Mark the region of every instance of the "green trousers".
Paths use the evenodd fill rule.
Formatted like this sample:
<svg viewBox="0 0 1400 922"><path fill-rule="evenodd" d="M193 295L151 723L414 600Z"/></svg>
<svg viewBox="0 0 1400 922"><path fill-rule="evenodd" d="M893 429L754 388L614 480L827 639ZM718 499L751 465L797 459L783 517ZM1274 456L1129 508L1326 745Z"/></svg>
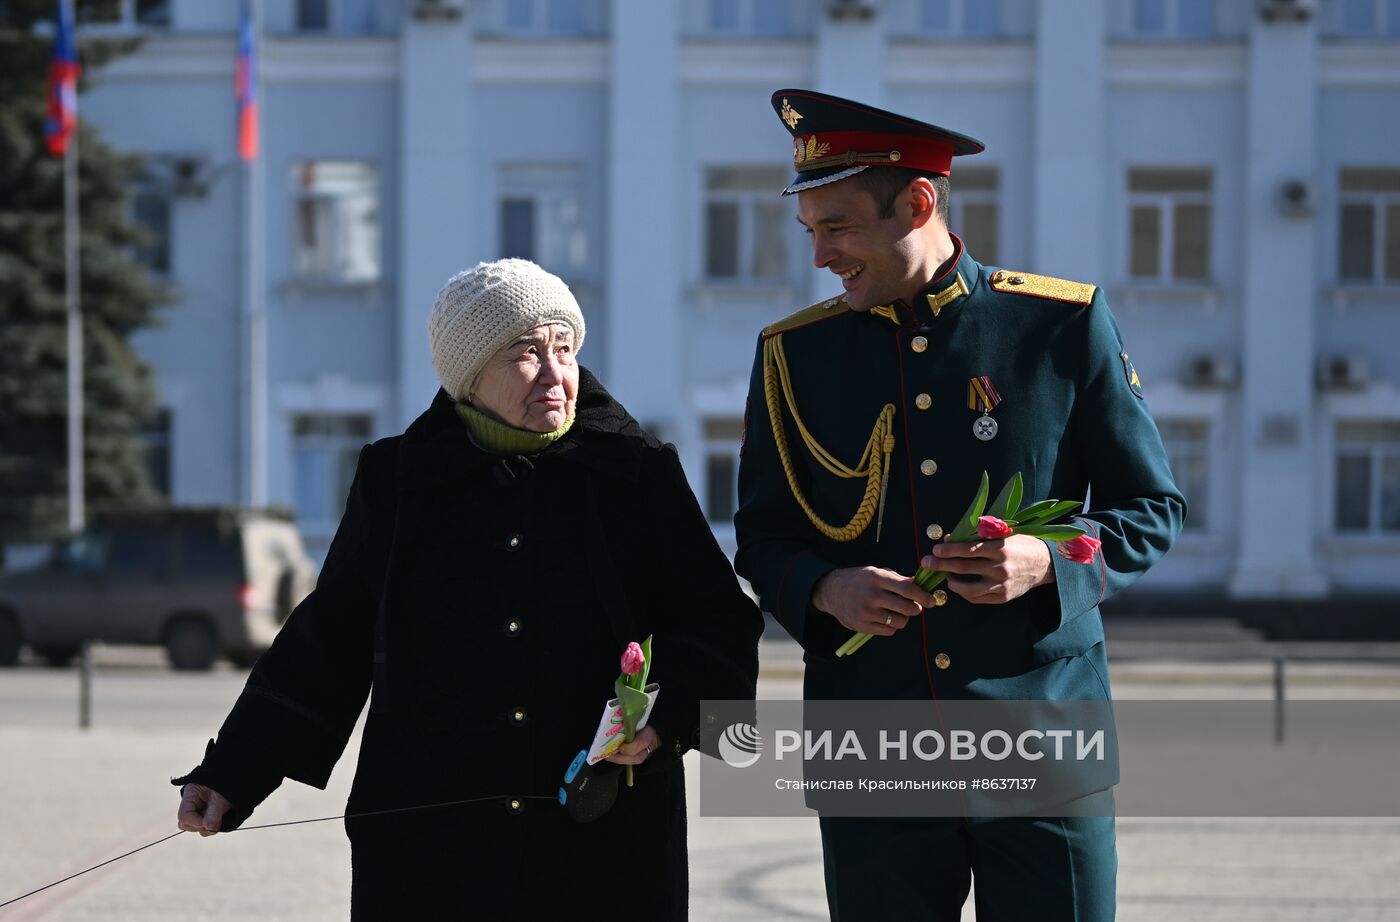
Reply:
<svg viewBox="0 0 1400 922"><path fill-rule="evenodd" d="M1117 859L1113 816L928 821L870 818L821 818L827 898L833 922L883 921L957 922L974 877L977 922L1111 922L1115 916Z"/></svg>

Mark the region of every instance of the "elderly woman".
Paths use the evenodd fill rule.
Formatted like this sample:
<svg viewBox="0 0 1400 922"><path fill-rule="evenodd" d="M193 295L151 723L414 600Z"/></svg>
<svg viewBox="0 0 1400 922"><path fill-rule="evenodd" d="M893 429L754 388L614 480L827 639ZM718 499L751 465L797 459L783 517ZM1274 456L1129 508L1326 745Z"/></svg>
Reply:
<svg viewBox="0 0 1400 922"><path fill-rule="evenodd" d="M197 768L181 779L180 828L207 834L237 828L285 778L324 788L368 697L370 701L346 822L353 863L353 918L553 919L610 906L646 920L684 919L687 905L686 816L681 756L698 741L700 699L753 698L761 620L708 529L672 447L658 443L576 361L586 324L565 283L529 261L510 259L479 265L452 278L439 295L428 324L434 365L444 389L406 432L363 448L345 512L314 591L297 609L251 672L245 689ZM635 767L635 782L602 818L587 824L572 822L557 796L565 770L591 739L628 643L654 634L651 679L662 687L648 725L613 758Z"/></svg>

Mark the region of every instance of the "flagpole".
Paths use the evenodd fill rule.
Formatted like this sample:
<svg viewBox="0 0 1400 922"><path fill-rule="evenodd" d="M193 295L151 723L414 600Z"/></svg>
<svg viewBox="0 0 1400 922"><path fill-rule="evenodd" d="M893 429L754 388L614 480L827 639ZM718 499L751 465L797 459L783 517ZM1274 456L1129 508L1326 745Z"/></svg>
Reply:
<svg viewBox="0 0 1400 922"><path fill-rule="evenodd" d="M268 340L263 260L264 222L264 171L259 149L244 160L246 234L244 250L247 352L246 382L247 416L247 458L246 501L250 506L265 507L268 501ZM253 37L249 67L254 80L260 81L261 23L259 0L248 0L248 11ZM260 107L255 107L253 119L260 122ZM260 148L259 126L253 129Z"/></svg>
<svg viewBox="0 0 1400 922"><path fill-rule="evenodd" d="M79 239L78 133L75 125L64 151L64 186L66 307L68 494L68 526L71 533L79 533L85 526L84 451L83 438L83 344L79 284ZM72 0L61 0L67 12L67 22L73 23Z"/></svg>

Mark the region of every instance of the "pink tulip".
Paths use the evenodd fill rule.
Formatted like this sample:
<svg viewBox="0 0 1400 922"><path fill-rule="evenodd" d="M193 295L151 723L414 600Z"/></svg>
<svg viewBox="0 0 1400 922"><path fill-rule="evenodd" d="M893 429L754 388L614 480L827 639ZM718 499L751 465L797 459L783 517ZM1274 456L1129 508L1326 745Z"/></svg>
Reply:
<svg viewBox="0 0 1400 922"><path fill-rule="evenodd" d="M983 516L978 519L977 534L984 539L1002 539L1013 535L1013 529L1003 520L994 516Z"/></svg>
<svg viewBox="0 0 1400 922"><path fill-rule="evenodd" d="M631 676L639 674L645 663L645 657L639 644L635 642L630 642L623 654L621 661L621 669L624 674Z"/></svg>
<svg viewBox="0 0 1400 922"><path fill-rule="evenodd" d="M1082 535L1071 540L1058 543L1058 551L1065 558L1075 563L1089 564L1094 561L1101 545L1099 540L1088 535Z"/></svg>

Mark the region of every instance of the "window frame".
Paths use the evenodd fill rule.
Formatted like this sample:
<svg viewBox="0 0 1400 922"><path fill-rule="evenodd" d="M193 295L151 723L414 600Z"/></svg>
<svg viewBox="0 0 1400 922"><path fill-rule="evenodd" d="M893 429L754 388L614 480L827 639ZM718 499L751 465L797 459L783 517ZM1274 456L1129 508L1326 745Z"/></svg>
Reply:
<svg viewBox="0 0 1400 922"><path fill-rule="evenodd" d="M773 287L791 284L793 280L793 269L795 229L782 231L786 224L779 222L782 272L779 276L759 277L755 273L758 216L755 210L763 205L780 207L777 191L788 177L781 167L772 167L777 186L755 186L736 189L718 189L713 187L717 171L729 169L768 169L770 164L735 164L715 163L705 165L702 170L702 186L699 277L702 285L722 287ZM738 212L738 229L734 238L737 272L732 276L710 275L711 240L709 211L713 204L735 204Z"/></svg>
<svg viewBox="0 0 1400 922"><path fill-rule="evenodd" d="M385 281L384 214L383 177L378 161L368 158L339 157L297 159L291 163L291 243L290 276L298 282L319 285L358 287L382 285ZM308 164L351 164L369 167L372 179L370 198L374 215L374 273L366 277L351 277L346 273L345 246L346 218L339 203L350 196L307 187L298 177ZM334 208L330 231L330 253L328 259L332 267L328 270L302 269L303 214L302 207L305 202L313 203L328 201Z"/></svg>
<svg viewBox="0 0 1400 922"><path fill-rule="evenodd" d="M505 205L508 201L529 201L531 205L531 260L568 282L597 282L602 272L596 253L597 245L591 229L585 165L578 161L560 162L511 161L499 164L496 171L497 185L494 202L495 220L495 251L500 259L519 255L506 252ZM554 252L546 252L545 243L555 244L559 241L547 240L546 228L556 228L557 222L551 222L550 207L557 207L565 197L571 198L579 217L574 227L555 231L562 236L575 232L582 235L582 252L577 260L568 257L568 243L561 244L563 258L559 260Z"/></svg>
<svg viewBox="0 0 1400 922"><path fill-rule="evenodd" d="M927 7L931 0L912 0L911 33L919 38L934 39L964 39L992 41L1000 38L1005 34L1004 15L1001 0L947 0L949 7L949 26L942 30L932 28L926 24ZM995 4L996 27L989 33L972 33L968 31L968 8L975 3L980 6L989 2Z"/></svg>
<svg viewBox="0 0 1400 922"><path fill-rule="evenodd" d="M967 243L963 232L966 225L964 209L966 205L990 205L994 211L995 228L994 239L995 250L989 253L971 247L973 258L985 265L1001 265L1003 222L1001 171L997 165L988 165L975 168L965 168L964 173L974 169L991 176L990 188L966 188L953 184L949 198L950 229Z"/></svg>
<svg viewBox="0 0 1400 922"><path fill-rule="evenodd" d="M343 463L347 456L357 461L361 449L373 438L375 419L374 414L368 411L301 409L289 414L290 429L289 460L290 490L290 504L296 513L298 525L305 533L315 536L327 536L334 533L342 517L347 496L339 494L335 470L326 472L325 493L319 500L325 504L327 519L307 519L299 501L302 493L299 481L299 456L308 449L321 449L330 452L328 462L333 465ZM298 434L297 430L302 419L324 419L331 418L348 422L352 430L341 434L318 433L307 435ZM357 422L363 422L363 436L355 426ZM348 479L344 485L348 494L350 483Z"/></svg>
<svg viewBox="0 0 1400 922"><path fill-rule="evenodd" d="M1177 288L1201 288L1211 286L1214 275L1214 254L1216 210L1214 204L1215 169L1208 165L1151 165L1153 166L1128 166L1126 178L1125 216L1128 222L1124 236L1127 243L1125 274L1129 283L1135 285L1153 285ZM1207 210L1204 274L1199 277L1178 277L1175 273L1174 259L1176 240L1176 207L1180 205L1204 205ZM1138 207L1156 207L1159 218L1159 239L1157 245L1158 272L1153 276L1135 274L1133 265L1134 243L1132 229L1133 213ZM1207 189L1133 190L1133 172L1180 172L1203 171L1207 179Z"/></svg>
<svg viewBox="0 0 1400 922"><path fill-rule="evenodd" d="M1343 190L1343 177L1348 169L1380 169L1396 174L1396 179L1400 180L1400 165L1379 167L1369 166L1344 166L1339 168L1337 176L1336 240L1337 252L1335 267L1335 278L1338 285L1372 288L1400 287L1400 274L1392 277L1386 275L1386 207L1400 208L1400 182L1395 190ZM1372 234L1371 273L1369 277L1343 275L1343 262L1345 251L1343 212L1348 205L1365 205L1371 208L1371 230ZM1400 234L1400 225L1395 231Z"/></svg>
<svg viewBox="0 0 1400 922"><path fill-rule="evenodd" d="M1148 41L1210 42L1222 38L1219 4L1214 0L1210 0L1211 11L1210 30L1205 34L1182 34L1180 8L1182 0L1161 0L1163 7L1163 25L1161 31L1145 31L1140 24L1139 15L1141 0L1133 0L1128 10L1127 35L1135 40Z"/></svg>
<svg viewBox="0 0 1400 922"><path fill-rule="evenodd" d="M1332 488L1329 492L1329 533L1332 538L1346 542L1400 541L1400 527L1393 529L1383 529L1382 486L1383 463L1387 457L1400 460L1400 418L1392 417L1333 417L1329 472ZM1368 459L1370 481L1367 499L1367 526L1363 529L1341 529L1339 521L1340 505L1338 501L1341 484L1337 473L1343 455L1353 457L1364 456ZM1359 424L1378 424L1396 427L1395 437L1391 441L1363 440L1344 437L1343 432L1345 426Z"/></svg>
<svg viewBox="0 0 1400 922"><path fill-rule="evenodd" d="M1189 512L1182 530L1182 537L1189 539L1213 537L1218 533L1219 525L1210 513L1212 506L1213 469L1217 447L1217 429L1215 416L1195 414L1161 416L1158 420L1159 431L1174 479L1179 476L1179 465L1173 462L1178 458L1183 457L1200 459L1201 465L1201 489L1187 491L1184 484L1178 481L1178 485L1186 497L1188 508L1199 515L1194 522ZM1172 426L1201 426L1201 436L1191 440L1170 437L1164 430Z"/></svg>
<svg viewBox="0 0 1400 922"><path fill-rule="evenodd" d="M730 463L734 474L730 482L729 502L736 514L738 510L739 501L737 480L743 436L744 418L738 415L721 415L715 414L702 417L700 429L701 437L700 444L704 475L703 494L703 510L711 529L733 529L733 516L726 520L710 518L713 486L710 467L712 459L720 458ZM737 426L739 437L717 434L711 431L712 424L716 428Z"/></svg>

